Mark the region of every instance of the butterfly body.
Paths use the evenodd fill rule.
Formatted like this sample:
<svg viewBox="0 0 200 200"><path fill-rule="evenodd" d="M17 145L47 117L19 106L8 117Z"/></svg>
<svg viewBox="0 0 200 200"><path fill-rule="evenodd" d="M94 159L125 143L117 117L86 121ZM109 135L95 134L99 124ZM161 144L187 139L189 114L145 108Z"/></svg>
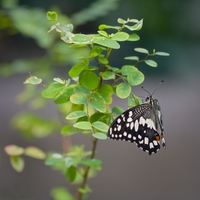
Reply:
<svg viewBox="0 0 200 200"><path fill-rule="evenodd" d="M163 134L164 130L163 127L161 110L159 104L157 100L152 98L151 94L150 96L146 98L146 102L140 105L134 107L127 110L116 118L111 125L109 129L107 134L110 139L127 141L135 143L137 146L150 155L157 152L160 148L160 140L162 143L162 145L165 149L165 142Z"/></svg>

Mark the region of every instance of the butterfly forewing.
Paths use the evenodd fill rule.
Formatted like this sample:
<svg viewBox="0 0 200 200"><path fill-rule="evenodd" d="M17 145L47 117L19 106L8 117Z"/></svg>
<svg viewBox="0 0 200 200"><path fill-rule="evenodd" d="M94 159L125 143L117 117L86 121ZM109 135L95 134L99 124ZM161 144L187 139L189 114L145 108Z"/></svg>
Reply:
<svg viewBox="0 0 200 200"><path fill-rule="evenodd" d="M127 110L116 118L111 125L108 131L108 136L110 139L127 141L135 143L137 146L151 155L152 153L156 153L160 148L160 139L162 139L163 147L165 147L165 143L163 135L163 131L162 118L160 107L157 100L153 100L151 96L146 99L146 103L140 105Z"/></svg>

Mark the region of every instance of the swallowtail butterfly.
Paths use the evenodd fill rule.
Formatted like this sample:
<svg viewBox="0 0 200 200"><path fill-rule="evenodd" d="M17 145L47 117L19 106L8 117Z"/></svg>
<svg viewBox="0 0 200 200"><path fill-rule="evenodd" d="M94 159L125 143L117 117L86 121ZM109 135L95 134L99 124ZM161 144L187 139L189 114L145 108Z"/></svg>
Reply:
<svg viewBox="0 0 200 200"><path fill-rule="evenodd" d="M135 143L137 146L150 155L157 152L160 148L160 140L163 147L166 147L163 133L164 131L163 127L161 110L159 105L158 100L152 98L152 95L149 94L149 97L146 98L145 103L134 107L127 110L116 118L110 126L107 134L110 139L127 141Z"/></svg>

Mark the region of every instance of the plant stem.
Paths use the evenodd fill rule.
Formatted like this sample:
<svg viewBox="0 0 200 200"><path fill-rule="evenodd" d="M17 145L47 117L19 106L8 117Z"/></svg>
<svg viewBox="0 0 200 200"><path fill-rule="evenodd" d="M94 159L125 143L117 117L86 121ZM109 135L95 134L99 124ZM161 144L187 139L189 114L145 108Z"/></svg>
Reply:
<svg viewBox="0 0 200 200"><path fill-rule="evenodd" d="M89 166L85 166L83 177L83 181L80 188L83 189L85 188L87 181L90 168ZM90 159L93 159L95 156L96 148L98 139L95 138L93 141L92 153L90 157ZM78 191L78 193L77 200L82 200L83 194L82 192Z"/></svg>

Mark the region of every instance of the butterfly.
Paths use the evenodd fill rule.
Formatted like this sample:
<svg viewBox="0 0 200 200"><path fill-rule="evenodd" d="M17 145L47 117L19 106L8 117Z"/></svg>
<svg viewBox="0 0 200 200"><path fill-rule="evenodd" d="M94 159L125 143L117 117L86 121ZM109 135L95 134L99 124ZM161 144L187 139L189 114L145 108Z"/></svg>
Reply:
<svg viewBox="0 0 200 200"><path fill-rule="evenodd" d="M160 140L163 147L166 148L165 140L163 135L164 131L163 126L161 109L157 99L153 99L151 94L145 99L145 103L131 108L127 110L117 117L112 123L108 130L107 136L111 139L128 141L136 144L137 146L150 155L157 152L160 148Z"/></svg>

